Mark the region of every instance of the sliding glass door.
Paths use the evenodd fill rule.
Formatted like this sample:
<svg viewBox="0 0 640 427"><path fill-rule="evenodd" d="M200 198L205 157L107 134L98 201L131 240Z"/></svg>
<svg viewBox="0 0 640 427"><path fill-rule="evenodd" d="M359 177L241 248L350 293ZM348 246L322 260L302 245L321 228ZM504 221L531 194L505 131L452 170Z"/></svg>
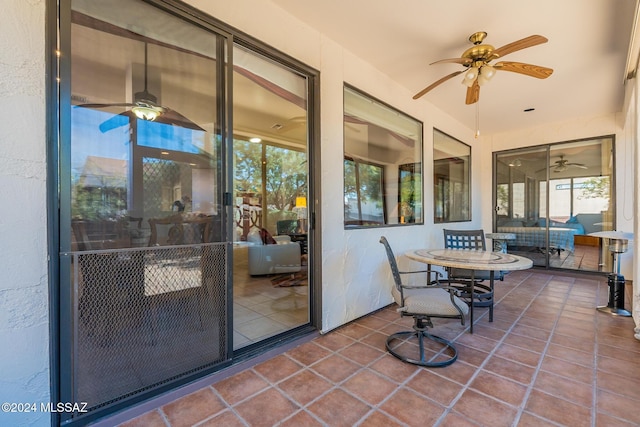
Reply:
<svg viewBox="0 0 640 427"><path fill-rule="evenodd" d="M238 38L180 9L179 3L157 0L67 0L61 6L59 197L60 339L60 402L86 402L88 413L61 414L61 422L81 424L218 370L246 351L257 352L283 337L311 331L312 264L313 260L312 183L309 179L310 101L318 73L253 41Z"/></svg>
<svg viewBox="0 0 640 427"><path fill-rule="evenodd" d="M308 113L307 100L308 78L294 70L236 44L233 51L235 67L233 79L234 103L233 182L234 216L233 251L233 324L234 350L247 349L275 336L310 323L310 291L309 262L313 254L309 239L310 232L307 213L308 187Z"/></svg>
<svg viewBox="0 0 640 427"><path fill-rule="evenodd" d="M590 271L611 271L610 255L602 248L601 240L589 233L614 229L615 207L613 156L613 137L603 137L494 153L495 211L494 222L496 231L512 234L507 242L509 251L529 257L539 266Z"/></svg>

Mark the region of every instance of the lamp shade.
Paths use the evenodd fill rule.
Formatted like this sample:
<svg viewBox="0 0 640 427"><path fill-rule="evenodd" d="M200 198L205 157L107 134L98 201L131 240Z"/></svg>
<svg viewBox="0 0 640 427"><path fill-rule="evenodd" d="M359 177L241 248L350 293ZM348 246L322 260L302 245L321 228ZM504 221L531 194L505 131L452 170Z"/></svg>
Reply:
<svg viewBox="0 0 640 427"><path fill-rule="evenodd" d="M307 207L306 197L296 197L295 206L296 207Z"/></svg>

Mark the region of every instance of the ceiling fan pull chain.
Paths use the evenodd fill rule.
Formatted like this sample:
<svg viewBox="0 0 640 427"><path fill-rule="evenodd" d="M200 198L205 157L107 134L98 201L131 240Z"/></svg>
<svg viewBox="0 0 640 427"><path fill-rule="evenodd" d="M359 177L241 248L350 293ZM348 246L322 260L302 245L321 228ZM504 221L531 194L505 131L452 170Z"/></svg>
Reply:
<svg viewBox="0 0 640 427"><path fill-rule="evenodd" d="M475 117L476 121L476 125L475 138L477 139L480 135L480 123L479 104L479 100L475 103L476 111L476 115Z"/></svg>

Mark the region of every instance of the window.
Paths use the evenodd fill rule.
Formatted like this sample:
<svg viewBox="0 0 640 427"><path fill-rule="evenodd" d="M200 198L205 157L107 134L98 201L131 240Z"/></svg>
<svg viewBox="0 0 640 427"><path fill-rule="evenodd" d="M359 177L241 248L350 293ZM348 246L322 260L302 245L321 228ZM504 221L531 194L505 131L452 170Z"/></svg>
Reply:
<svg viewBox="0 0 640 427"><path fill-rule="evenodd" d="M349 228L423 223L422 174L422 123L350 87L344 86L344 215L345 227Z"/></svg>
<svg viewBox="0 0 640 427"><path fill-rule="evenodd" d="M467 145L437 130L434 130L434 222L439 223L471 220L470 199L470 160L471 148Z"/></svg>

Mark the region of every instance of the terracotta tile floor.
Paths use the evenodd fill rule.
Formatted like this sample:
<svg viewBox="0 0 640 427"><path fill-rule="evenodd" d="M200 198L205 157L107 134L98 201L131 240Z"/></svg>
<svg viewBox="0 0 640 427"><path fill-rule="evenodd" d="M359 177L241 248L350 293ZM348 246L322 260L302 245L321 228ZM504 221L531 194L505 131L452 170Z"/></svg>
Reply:
<svg viewBox="0 0 640 427"><path fill-rule="evenodd" d="M458 322L434 319L436 333L454 340L459 351L459 360L445 368L427 369L400 362L384 350L386 335L407 328L411 319L401 319L392 306L366 316L336 330L313 339L169 403L158 403L156 408L121 425L128 427L144 426L421 426L639 426L640 419L640 342L633 338L633 320L597 312L595 305L606 305L608 292L604 277L531 270L509 274L504 281L498 283L494 322L488 323L488 312L479 309L473 336Z"/></svg>

